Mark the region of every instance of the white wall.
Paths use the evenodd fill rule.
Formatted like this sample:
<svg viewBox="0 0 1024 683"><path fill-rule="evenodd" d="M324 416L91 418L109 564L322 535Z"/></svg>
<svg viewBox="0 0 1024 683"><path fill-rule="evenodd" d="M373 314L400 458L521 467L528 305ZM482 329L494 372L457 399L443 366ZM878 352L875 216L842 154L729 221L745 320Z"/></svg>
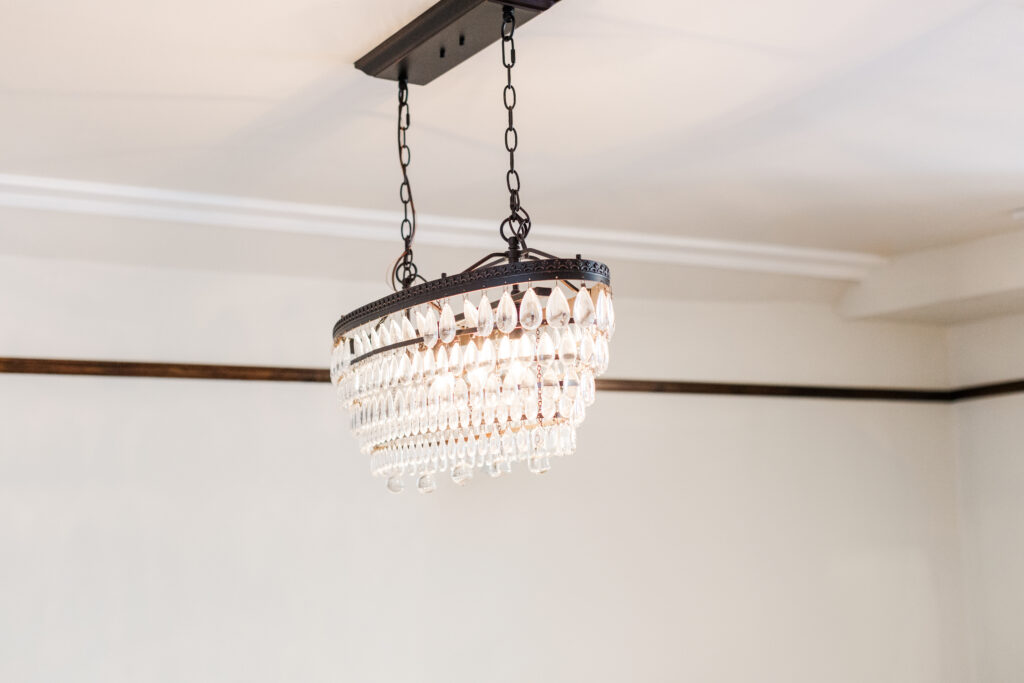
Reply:
<svg viewBox="0 0 1024 683"><path fill-rule="evenodd" d="M902 683L964 680L952 454L945 406L723 398L603 394L581 433L579 452L544 476L475 481L465 490L446 485L434 496L389 496L354 449L326 386L104 378L0 376L0 542L6 558L0 566L0 679L12 681L522 681L889 681Z"/></svg>
<svg viewBox="0 0 1024 683"><path fill-rule="evenodd" d="M1024 649L1021 645L1024 628L1024 456L1024 395L1015 395L965 402L957 407L959 434L959 473L963 522L963 536L966 588L971 624L972 659L979 683L997 683L1020 680L1024 672Z"/></svg>
<svg viewBox="0 0 1024 683"><path fill-rule="evenodd" d="M947 332L950 374L951 381L956 386L965 386L1014 380L1024 378L1024 315L1009 315L951 327Z"/></svg>
<svg viewBox="0 0 1024 683"><path fill-rule="evenodd" d="M971 626L971 654L978 683L993 683L1021 680L1024 675L1024 650L1021 645L1024 628L1024 445L1024 395L1014 394L958 403L955 413L959 437L958 456L966 588ZM1024 378L1024 316L1008 316L955 327L949 331L951 372L960 384L967 385Z"/></svg>
<svg viewBox="0 0 1024 683"><path fill-rule="evenodd" d="M339 315L387 293L383 284L320 279L140 267L0 256L0 351L0 355L311 366L323 366L329 353L332 326ZM624 377L922 387L945 387L948 381L946 336L941 328L918 324L841 320L825 305L785 303L694 302L619 298L615 302L618 324L608 377Z"/></svg>
<svg viewBox="0 0 1024 683"><path fill-rule="evenodd" d="M0 375L0 681L488 681L959 682L968 676L957 510L956 454L951 407L944 405L601 393L580 433L580 451L540 478L520 473L434 494L391 496L366 471L327 386L168 380ZM309 365L321 362L334 314L368 296L369 287L336 282L9 260L1 270L0 320L0 354ZM610 375L943 386L945 335L934 327L864 323L847 327L815 307L676 304L622 301ZM683 333L683 343L635 332L646 319Z"/></svg>

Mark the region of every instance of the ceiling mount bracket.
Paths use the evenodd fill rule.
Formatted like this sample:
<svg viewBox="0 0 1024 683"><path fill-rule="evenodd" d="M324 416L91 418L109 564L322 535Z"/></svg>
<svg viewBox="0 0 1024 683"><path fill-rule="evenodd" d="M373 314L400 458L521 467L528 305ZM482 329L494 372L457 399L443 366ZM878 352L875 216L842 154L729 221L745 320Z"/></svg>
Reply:
<svg viewBox="0 0 1024 683"><path fill-rule="evenodd" d="M441 0L354 63L356 67L371 76L397 81L403 77L411 84L425 85L498 40L499 36L495 28L501 24L503 5L515 7L519 26L552 6L559 0Z"/></svg>

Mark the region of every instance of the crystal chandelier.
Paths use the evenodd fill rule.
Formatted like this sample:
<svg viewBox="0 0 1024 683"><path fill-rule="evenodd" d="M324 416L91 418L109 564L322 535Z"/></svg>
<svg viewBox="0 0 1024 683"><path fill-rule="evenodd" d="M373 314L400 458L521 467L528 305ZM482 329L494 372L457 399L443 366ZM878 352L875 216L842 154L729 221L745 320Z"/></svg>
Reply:
<svg viewBox="0 0 1024 683"><path fill-rule="evenodd" d="M401 194L404 210L401 232L405 248L390 272L394 293L344 315L334 326L331 378L373 475L385 478L388 491L401 493L407 480L415 482L420 493L435 491L439 474L447 473L456 484L465 485L481 469L494 478L511 470L513 463L524 462L531 472L542 473L550 469L552 460L575 452L577 429L595 398L595 378L607 370L610 340L615 328L609 271L606 265L579 257L564 260L525 245L532 224L519 199L519 178L514 166L518 137L512 121L516 94L511 79L514 63L515 9L504 5L501 16L502 59L508 76L503 96L508 115L505 143L510 163L506 178L511 210L498 231L507 246L504 252L490 254L460 273L426 282L413 263L412 243L415 233L415 211L407 172L410 157L405 135L409 127L408 87L405 77L399 77L398 144L402 173Z"/></svg>

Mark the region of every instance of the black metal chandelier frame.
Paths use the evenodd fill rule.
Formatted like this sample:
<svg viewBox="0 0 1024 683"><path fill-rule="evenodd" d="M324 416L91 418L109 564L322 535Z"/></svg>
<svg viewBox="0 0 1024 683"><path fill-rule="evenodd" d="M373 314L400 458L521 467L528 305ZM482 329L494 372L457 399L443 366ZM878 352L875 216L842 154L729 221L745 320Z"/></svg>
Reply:
<svg viewBox="0 0 1024 683"><path fill-rule="evenodd" d="M332 332L336 343L362 325L437 300L492 288L558 280L575 290L574 282L587 282L610 287L610 270L605 264L580 257L560 258L525 245L531 225L529 214L521 207L519 196L519 175L515 168L515 153L519 139L512 119L517 97L512 82L512 68L515 64L514 34L517 22L522 23L552 6L558 0L442 0L355 63L357 67L376 77L399 81L399 155L403 179L400 195L405 209L401 228L404 250L390 272L397 291L340 317ZM509 117L504 139L510 162L505 182L510 195L510 215L500 223L499 232L508 249L487 255L462 272L425 282L412 263L412 238L415 232L415 213L408 176L409 153L406 137L409 126L408 83L427 83L498 39L502 40L502 63L508 75L502 98ZM421 337L392 344L361 355L355 362L383 352L421 343ZM471 328L460 330L460 335L476 331ZM500 32L493 29L500 17Z"/></svg>

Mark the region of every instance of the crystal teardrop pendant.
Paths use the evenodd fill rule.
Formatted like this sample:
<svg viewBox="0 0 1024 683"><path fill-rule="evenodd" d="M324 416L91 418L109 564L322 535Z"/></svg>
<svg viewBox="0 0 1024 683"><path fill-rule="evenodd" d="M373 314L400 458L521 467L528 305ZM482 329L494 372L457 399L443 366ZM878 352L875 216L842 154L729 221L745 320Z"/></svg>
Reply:
<svg viewBox="0 0 1024 683"><path fill-rule="evenodd" d="M549 362L555 360L555 348L551 336L547 329L541 333L537 348L537 360L543 362Z"/></svg>
<svg viewBox="0 0 1024 683"><path fill-rule="evenodd" d="M588 364L592 361L594 353L594 345L593 336L587 333L583 333L579 348L579 358L584 364Z"/></svg>
<svg viewBox="0 0 1024 683"><path fill-rule="evenodd" d="M453 401L461 407L468 404L469 396L469 389L465 379L459 378L454 382L453 391Z"/></svg>
<svg viewBox="0 0 1024 683"><path fill-rule="evenodd" d="M464 486L472 479L473 473L471 468L464 464L458 464L452 469L451 476L454 483L460 486Z"/></svg>
<svg viewBox="0 0 1024 683"><path fill-rule="evenodd" d="M471 338L466 344L463 353L462 366L468 374L476 365L477 359L477 349L476 344Z"/></svg>
<svg viewBox="0 0 1024 683"><path fill-rule="evenodd" d="M575 399L579 390L579 377L576 371L571 366L562 377L562 391L564 395L571 399Z"/></svg>
<svg viewBox="0 0 1024 683"><path fill-rule="evenodd" d="M436 482L433 476L429 474L424 474L419 479L417 485L419 492L424 494L433 492L437 486Z"/></svg>
<svg viewBox="0 0 1024 683"><path fill-rule="evenodd" d="M553 290L547 301L546 319L549 324L556 328L561 328L568 324L571 314L568 302L560 287L556 285Z"/></svg>
<svg viewBox="0 0 1024 683"><path fill-rule="evenodd" d="M462 358L461 347L458 343L451 346L449 354L447 370L455 375L460 374L462 370Z"/></svg>
<svg viewBox="0 0 1024 683"><path fill-rule="evenodd" d="M418 351L412 351L412 359L410 364L411 370L411 380L419 380L422 376L422 353Z"/></svg>
<svg viewBox="0 0 1024 683"><path fill-rule="evenodd" d="M614 306L611 298L609 295L607 304L608 310L608 316L609 322L607 331L607 335L610 341L615 331L615 317Z"/></svg>
<svg viewBox="0 0 1024 683"><path fill-rule="evenodd" d="M594 372L599 375L604 373L607 369L610 359L608 341L604 336L600 336L595 343L594 364Z"/></svg>
<svg viewBox="0 0 1024 683"><path fill-rule="evenodd" d="M417 334L412 324L407 316L402 316L402 337L405 342L416 338Z"/></svg>
<svg viewBox="0 0 1024 683"><path fill-rule="evenodd" d="M563 334L558 347L558 355L559 359L565 362L570 363L576 359L576 343L572 333Z"/></svg>
<svg viewBox="0 0 1024 683"><path fill-rule="evenodd" d="M494 314L486 293L484 293L481 298L478 309L477 322L477 330L476 335L482 337L486 337L490 335L494 327Z"/></svg>
<svg viewBox="0 0 1024 683"><path fill-rule="evenodd" d="M596 389L594 375L590 370L585 370L581 373L580 394L587 406L591 405L595 398Z"/></svg>
<svg viewBox="0 0 1024 683"><path fill-rule="evenodd" d="M530 458L529 468L532 473L539 474L544 474L550 470L550 461L549 457L545 455L535 456Z"/></svg>
<svg viewBox="0 0 1024 683"><path fill-rule="evenodd" d="M477 307L473 306L469 298L464 296L463 303L463 322L466 328L475 328L478 324L478 312Z"/></svg>
<svg viewBox="0 0 1024 683"><path fill-rule="evenodd" d="M497 406L500 396L500 387L497 375L492 374L488 378L484 387L484 405L493 408Z"/></svg>
<svg viewBox="0 0 1024 683"><path fill-rule="evenodd" d="M595 322L598 329L603 332L608 330L610 323L610 318L609 299L604 289L599 291L595 308Z"/></svg>
<svg viewBox="0 0 1024 683"><path fill-rule="evenodd" d="M594 322L595 308L589 291L583 286L576 295L573 308L573 321L581 327L591 326Z"/></svg>
<svg viewBox="0 0 1024 683"><path fill-rule="evenodd" d="M477 355L477 364L480 369L487 371L493 371L495 362L495 349L490 337L483 342Z"/></svg>
<svg viewBox="0 0 1024 683"><path fill-rule="evenodd" d="M502 336L498 344L496 360L499 368L503 368L507 366L512 357L512 343L507 335L502 335Z"/></svg>
<svg viewBox="0 0 1024 683"><path fill-rule="evenodd" d="M510 333L517 325L517 312L516 307L508 291L505 291L500 299L496 310L495 323L498 330L506 334Z"/></svg>
<svg viewBox="0 0 1024 683"><path fill-rule="evenodd" d="M540 326L543 319L543 310L536 293L532 287L531 287L522 298L519 309L519 321L523 329L531 331L535 330Z"/></svg>
<svg viewBox="0 0 1024 683"><path fill-rule="evenodd" d="M432 308L428 308L426 315L417 314L417 326L424 345L428 348L432 348L436 344L438 337L437 318Z"/></svg>
<svg viewBox="0 0 1024 683"><path fill-rule="evenodd" d="M441 312L439 323L439 339L442 343L447 344L451 342L454 338L456 333L456 324L454 312L446 301Z"/></svg>
<svg viewBox="0 0 1024 683"><path fill-rule="evenodd" d="M519 338L517 346L517 358L523 362L531 362L534 358L534 344L533 335L528 335L524 334Z"/></svg>

